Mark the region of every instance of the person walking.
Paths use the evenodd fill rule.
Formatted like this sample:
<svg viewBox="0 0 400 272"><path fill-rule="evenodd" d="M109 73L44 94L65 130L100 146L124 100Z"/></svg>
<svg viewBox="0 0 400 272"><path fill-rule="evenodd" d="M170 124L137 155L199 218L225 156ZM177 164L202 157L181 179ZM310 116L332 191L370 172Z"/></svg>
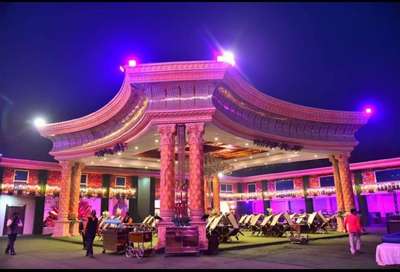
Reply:
<svg viewBox="0 0 400 272"><path fill-rule="evenodd" d="M93 244L96 234L98 231L98 220L96 216L96 211L94 210L93 209L88 219L85 230L86 243L86 247L87 253L86 251L86 256L93 258Z"/></svg>
<svg viewBox="0 0 400 272"><path fill-rule="evenodd" d="M79 221L79 231L81 234L83 246L83 250L86 250L86 240L85 231L87 219L85 218L81 218Z"/></svg>
<svg viewBox="0 0 400 272"><path fill-rule="evenodd" d="M360 218L357 214L356 208L352 208L349 215L346 216L344 220L345 229L346 231L349 235L350 251L352 255L355 255L357 252L360 253L361 245L361 235L363 231Z"/></svg>
<svg viewBox="0 0 400 272"><path fill-rule="evenodd" d="M6 224L8 237L8 243L7 247L5 251L5 254L16 255L14 246L18 233L18 228L23 226L23 224L18 215L18 213L13 213L12 217L8 219Z"/></svg>

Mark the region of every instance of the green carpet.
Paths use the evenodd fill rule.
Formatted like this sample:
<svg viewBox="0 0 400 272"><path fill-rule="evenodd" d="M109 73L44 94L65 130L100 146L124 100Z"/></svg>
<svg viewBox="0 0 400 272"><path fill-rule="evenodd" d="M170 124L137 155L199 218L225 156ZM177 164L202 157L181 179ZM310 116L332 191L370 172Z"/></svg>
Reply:
<svg viewBox="0 0 400 272"><path fill-rule="evenodd" d="M276 237L258 236L254 236L250 234L252 233L244 230L244 236L240 235L237 241L233 236L231 241L219 244L219 248L221 251L255 247L260 246L288 243L291 241L286 237ZM345 237L348 235L346 233L338 232L330 232L326 234L308 234L309 240L327 239L332 238L341 237ZM82 240L81 236L73 236L75 237L70 237L50 238L57 240L62 241L79 244L82 244ZM93 245L97 247L103 247L103 242L97 238L96 238ZM153 236L153 246L157 245L157 236Z"/></svg>

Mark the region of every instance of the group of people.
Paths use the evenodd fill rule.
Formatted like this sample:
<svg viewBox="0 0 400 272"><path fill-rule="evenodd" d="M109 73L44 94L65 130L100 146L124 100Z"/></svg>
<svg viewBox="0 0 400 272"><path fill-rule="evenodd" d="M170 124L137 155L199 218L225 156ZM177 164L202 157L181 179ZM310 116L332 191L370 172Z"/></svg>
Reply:
<svg viewBox="0 0 400 272"><path fill-rule="evenodd" d="M80 231L82 237L83 247L86 251L86 256L93 258L93 243L96 235L101 235L101 231L111 226L105 221L109 219L118 220L122 223L127 224L132 224L133 220L127 212L123 218L121 214L121 210L117 210L115 216L111 218L106 210L103 212L101 217L99 218L96 217L96 211L92 210L91 214L86 218L88 219L82 218L80 221L79 227Z"/></svg>

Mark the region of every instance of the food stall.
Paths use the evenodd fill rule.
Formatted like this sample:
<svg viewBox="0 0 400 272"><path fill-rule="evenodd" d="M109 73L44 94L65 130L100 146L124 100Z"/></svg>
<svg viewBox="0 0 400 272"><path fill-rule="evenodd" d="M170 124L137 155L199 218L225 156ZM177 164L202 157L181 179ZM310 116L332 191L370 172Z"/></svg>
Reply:
<svg viewBox="0 0 400 272"><path fill-rule="evenodd" d="M122 224L120 220L107 220L104 222L110 226L102 231L103 238L103 253L106 253L106 251L110 251L116 253L123 253L128 245L128 234L133 230L133 226L126 224Z"/></svg>

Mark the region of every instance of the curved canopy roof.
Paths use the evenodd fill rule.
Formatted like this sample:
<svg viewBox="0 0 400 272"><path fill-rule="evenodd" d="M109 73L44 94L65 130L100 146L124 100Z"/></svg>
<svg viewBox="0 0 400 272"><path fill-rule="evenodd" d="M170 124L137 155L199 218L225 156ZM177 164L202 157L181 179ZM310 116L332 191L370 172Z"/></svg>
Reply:
<svg viewBox="0 0 400 272"><path fill-rule="evenodd" d="M128 143L139 137L155 125L171 123L205 122L223 131L248 140L259 146L269 147L273 146L287 150L323 150L331 152L350 152L357 144L354 134L362 126L368 122L368 116L362 112L334 111L303 106L287 102L267 95L249 84L236 68L226 63L214 61L190 61L186 62L176 62L140 64L135 67L125 66L125 76L120 90L110 102L96 112L83 117L63 122L47 124L39 129L41 135L50 139L54 143L50 153L58 160L80 158L93 155L97 151L122 143Z"/></svg>

